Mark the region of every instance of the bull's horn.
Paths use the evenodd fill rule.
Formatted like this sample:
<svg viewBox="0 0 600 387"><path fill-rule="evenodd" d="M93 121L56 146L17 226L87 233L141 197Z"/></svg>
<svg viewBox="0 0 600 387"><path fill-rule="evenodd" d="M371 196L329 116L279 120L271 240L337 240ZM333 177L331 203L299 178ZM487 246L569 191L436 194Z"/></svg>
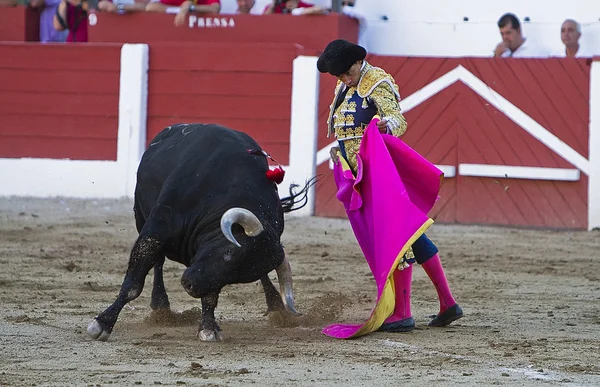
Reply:
<svg viewBox="0 0 600 387"><path fill-rule="evenodd" d="M259 234L263 231L263 226L257 217L250 211L243 208L235 207L228 210L222 215L220 225L221 223L221 229L224 235L228 240L236 245L236 246L241 247L241 246L234 237L231 229L233 224L238 224L243 227L246 235L251 236L255 236Z"/></svg>
<svg viewBox="0 0 600 387"><path fill-rule="evenodd" d="M293 314L300 315L295 308L295 306L292 283L292 274L291 267L286 256L281 265L276 268L276 270L280 287L280 291L282 299L287 310Z"/></svg>

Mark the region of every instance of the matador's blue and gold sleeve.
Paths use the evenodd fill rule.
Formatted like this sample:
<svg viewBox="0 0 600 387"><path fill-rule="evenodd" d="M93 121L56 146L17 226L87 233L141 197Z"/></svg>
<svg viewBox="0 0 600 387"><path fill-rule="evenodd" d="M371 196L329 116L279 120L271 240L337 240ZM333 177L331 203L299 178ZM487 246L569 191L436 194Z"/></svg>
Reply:
<svg viewBox="0 0 600 387"><path fill-rule="evenodd" d="M399 89L392 76L380 68L367 64L364 75L361 78L357 87L358 95L364 98L368 97L375 105L382 120L388 121L388 132L399 138L406 130L406 121L401 112L399 104L400 98Z"/></svg>
<svg viewBox="0 0 600 387"><path fill-rule="evenodd" d="M399 104L399 99L389 83L387 82L380 82L373 90L370 95L378 110L378 113L382 120L387 120L388 132L395 136L400 137L405 133L407 126L406 120L402 114Z"/></svg>

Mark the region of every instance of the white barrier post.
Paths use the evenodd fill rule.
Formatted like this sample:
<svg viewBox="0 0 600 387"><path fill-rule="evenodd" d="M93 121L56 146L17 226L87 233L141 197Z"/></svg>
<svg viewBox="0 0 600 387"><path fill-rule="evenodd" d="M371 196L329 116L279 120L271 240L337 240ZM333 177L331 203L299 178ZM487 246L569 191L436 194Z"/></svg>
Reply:
<svg viewBox="0 0 600 387"><path fill-rule="evenodd" d="M592 62L590 74L590 113L589 136L589 155L590 169L588 183L588 231L596 228L600 228L600 61L597 60Z"/></svg>
<svg viewBox="0 0 600 387"><path fill-rule="evenodd" d="M316 65L318 57L298 56L293 62L292 104L291 111L290 146L289 165L285 180L284 180L279 189L286 189L292 183L302 185L308 180L316 175L316 153L317 149L319 74ZM298 216L310 216L314 214L315 200L315 190L314 186L309 190L307 206L292 213ZM287 192L281 191L280 196L287 196Z"/></svg>
<svg viewBox="0 0 600 387"><path fill-rule="evenodd" d="M147 44L123 44L121 51L121 56L118 131L117 160L124 173L126 196L133 197L136 183L136 171L146 146L146 129L147 113L148 79L149 48Z"/></svg>

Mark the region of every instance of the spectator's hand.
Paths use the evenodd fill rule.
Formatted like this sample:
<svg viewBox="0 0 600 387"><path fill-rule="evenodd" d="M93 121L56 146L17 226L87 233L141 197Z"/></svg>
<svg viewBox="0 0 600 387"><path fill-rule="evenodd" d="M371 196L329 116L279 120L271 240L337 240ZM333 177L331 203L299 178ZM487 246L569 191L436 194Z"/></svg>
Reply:
<svg viewBox="0 0 600 387"><path fill-rule="evenodd" d="M117 11L117 5L112 2L108 0L100 0L98 3L98 9L103 12L113 12L113 13Z"/></svg>
<svg viewBox="0 0 600 387"><path fill-rule="evenodd" d="M386 134L388 129L387 126L388 121L384 119L377 122L377 124L376 124L378 129L382 134Z"/></svg>
<svg viewBox="0 0 600 387"><path fill-rule="evenodd" d="M330 10L327 8L325 8L317 6L312 6L314 7L304 8L297 8L302 11L301 12L302 15L320 15L329 14Z"/></svg>
<svg viewBox="0 0 600 387"><path fill-rule="evenodd" d="M330 156L333 163L336 164L338 161L338 155L337 155L340 150L340 148L336 146L335 146L330 149Z"/></svg>
<svg viewBox="0 0 600 387"><path fill-rule="evenodd" d="M507 44L503 42L500 42L496 47L494 51L494 56L496 57L500 57L508 48Z"/></svg>
<svg viewBox="0 0 600 387"><path fill-rule="evenodd" d="M181 26L185 24L187 14L188 14L190 6L192 5L192 2L188 1L184 1L181 5L178 13L175 18L174 23L175 26Z"/></svg>
<svg viewBox="0 0 600 387"><path fill-rule="evenodd" d="M184 25L186 17L188 12L180 10L176 16L175 15L174 25L178 27Z"/></svg>

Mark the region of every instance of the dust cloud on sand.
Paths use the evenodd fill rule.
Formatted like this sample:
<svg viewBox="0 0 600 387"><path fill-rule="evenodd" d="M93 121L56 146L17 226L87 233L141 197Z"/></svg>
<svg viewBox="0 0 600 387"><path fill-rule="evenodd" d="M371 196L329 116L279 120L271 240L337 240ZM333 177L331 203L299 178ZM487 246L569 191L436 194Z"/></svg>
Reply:
<svg viewBox="0 0 600 387"><path fill-rule="evenodd" d="M165 265L165 282L174 313L154 314L149 307L152 276L148 276L143 294L124 308L108 342L97 342L87 337L86 328L91 319L115 300L126 269L129 252L136 235L130 201L1 198L0 211L0 386L105 386L109 385L222 386L372 386L408 384L415 386L443 385L600 386L600 232L545 231L487 227L434 225L428 234L438 245L453 290L466 315L447 328L428 328L428 317L438 309L435 290L421 268L414 269L412 308L418 329L408 334L376 333L354 340L339 341L320 334L322 327L335 322L360 323L367 318L374 304L375 285L346 219L288 218L283 240L293 270L296 304L301 316L274 314L265 317L266 304L260 283L233 285L222 290L216 315L226 339L220 343L203 343L196 338L200 302L186 295L179 282L184 267L169 260Z"/></svg>

